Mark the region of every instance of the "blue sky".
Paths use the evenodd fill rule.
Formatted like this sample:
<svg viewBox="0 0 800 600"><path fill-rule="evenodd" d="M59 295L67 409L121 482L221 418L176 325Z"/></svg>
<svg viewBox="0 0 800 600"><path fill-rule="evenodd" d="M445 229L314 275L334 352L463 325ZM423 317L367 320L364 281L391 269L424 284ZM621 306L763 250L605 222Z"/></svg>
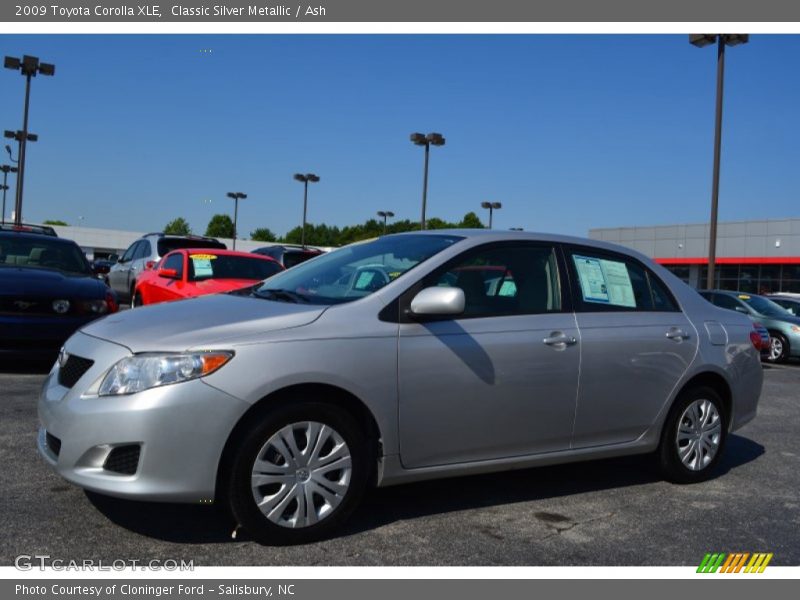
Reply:
<svg viewBox="0 0 800 600"><path fill-rule="evenodd" d="M457 221L469 209L486 218L479 206L484 199L504 202L494 226L585 235L589 228L707 221L710 197L715 83L715 49L690 47L686 35L375 35L2 35L0 54L30 54L57 65L56 76L33 81L30 128L41 140L29 147L24 216L27 221L57 219L93 226L143 231L159 230L173 217L182 216L201 234L213 213L233 211L227 191L243 191L250 196L239 205L239 235L263 225L282 235L302 220L302 185L291 179L294 172L315 172L322 178L309 191L309 221L340 225L365 221L379 210L393 210L399 218L419 219L423 152L407 140L412 131L444 133L448 144L431 150L428 215ZM730 48L727 55L720 220L798 217L800 174L800 36L757 35L746 46ZM0 73L0 129L21 129L24 79L4 69Z"/></svg>

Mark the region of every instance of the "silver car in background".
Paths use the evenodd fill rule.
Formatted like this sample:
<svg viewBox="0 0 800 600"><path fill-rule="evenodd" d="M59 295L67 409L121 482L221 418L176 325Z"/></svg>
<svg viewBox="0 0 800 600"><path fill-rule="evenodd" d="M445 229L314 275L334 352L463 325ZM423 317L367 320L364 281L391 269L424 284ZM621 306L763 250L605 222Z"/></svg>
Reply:
<svg viewBox="0 0 800 600"><path fill-rule="evenodd" d="M64 478L91 491L134 499L185 502L224 502L251 536L264 543L300 543L326 536L352 513L366 487L649 452L668 480L691 484L711 477L730 433L754 418L762 384L762 370L748 317L713 306L664 269L638 253L603 242L537 233L453 230L392 235L343 248L279 274L249 290L160 305L112 315L90 325L70 338L42 388L38 451Z"/></svg>

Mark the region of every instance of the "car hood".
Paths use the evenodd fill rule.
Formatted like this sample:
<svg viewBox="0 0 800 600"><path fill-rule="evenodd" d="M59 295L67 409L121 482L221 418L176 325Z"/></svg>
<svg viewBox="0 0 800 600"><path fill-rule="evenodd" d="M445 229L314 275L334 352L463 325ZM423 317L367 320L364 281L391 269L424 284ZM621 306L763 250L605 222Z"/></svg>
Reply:
<svg viewBox="0 0 800 600"><path fill-rule="evenodd" d="M133 352L164 351L181 351L194 348L210 348L236 338L307 325L317 319L327 307L316 305L293 304L249 297L221 294L137 308L113 314L92 323L80 330L86 334L125 346Z"/></svg>
<svg viewBox="0 0 800 600"><path fill-rule="evenodd" d="M90 274L68 274L55 270L36 268L14 267L1 267L0 272L0 295L16 297L29 296L36 296L52 298L103 298L105 291L105 286L103 282Z"/></svg>

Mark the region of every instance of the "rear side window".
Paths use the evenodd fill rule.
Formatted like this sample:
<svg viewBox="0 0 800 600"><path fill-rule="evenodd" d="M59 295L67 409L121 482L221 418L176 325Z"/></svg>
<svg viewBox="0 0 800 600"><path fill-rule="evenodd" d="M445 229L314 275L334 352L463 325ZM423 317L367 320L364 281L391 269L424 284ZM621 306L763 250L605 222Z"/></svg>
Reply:
<svg viewBox="0 0 800 600"><path fill-rule="evenodd" d="M133 257L134 260L138 259L147 258L151 255L151 246L150 242L146 240L140 241L138 246Z"/></svg>
<svg viewBox="0 0 800 600"><path fill-rule="evenodd" d="M678 311L677 305L667 288L653 273L634 259L613 253L597 252L591 249L577 249L570 252L568 262L576 284L577 307L585 312L602 311Z"/></svg>
<svg viewBox="0 0 800 600"><path fill-rule="evenodd" d="M717 306L723 308L730 310L735 310L744 308L739 301L732 297L724 294L714 294L712 302Z"/></svg>

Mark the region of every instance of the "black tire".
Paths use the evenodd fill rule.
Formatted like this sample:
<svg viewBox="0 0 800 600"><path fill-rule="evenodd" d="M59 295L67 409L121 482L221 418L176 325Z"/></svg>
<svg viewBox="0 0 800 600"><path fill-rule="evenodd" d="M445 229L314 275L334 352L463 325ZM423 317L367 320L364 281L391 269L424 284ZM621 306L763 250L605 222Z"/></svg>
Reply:
<svg viewBox="0 0 800 600"><path fill-rule="evenodd" d="M137 291L133 294L130 306L131 309L142 306L143 304L142 296L141 296L140 292Z"/></svg>
<svg viewBox="0 0 800 600"><path fill-rule="evenodd" d="M315 402L299 402L280 405L269 410L242 435L233 455L229 471L223 479L223 491L235 520L252 538L262 544L275 545L285 545L307 543L327 537L347 520L359 503L369 480L370 457L374 455L368 440L355 419L343 409L328 404ZM339 504L315 524L293 528L280 525L272 521L258 508L251 485L252 473L255 461L270 438L286 426L304 422L317 422L332 428L346 443L351 459L351 467L349 485ZM288 513L296 500L289 503ZM299 478L299 470L292 473ZM321 499L315 496L314 501Z"/></svg>
<svg viewBox="0 0 800 600"><path fill-rule="evenodd" d="M789 359L790 347L789 342L785 336L779 332L770 331L770 348L766 357L766 360L771 363L784 363Z"/></svg>
<svg viewBox="0 0 800 600"><path fill-rule="evenodd" d="M715 469L723 454L727 438L728 416L720 396L713 388L705 386L696 386L683 391L676 400L670 411L663 428L657 455L660 469L666 479L675 483L685 484L702 482L713 477ZM710 461L694 470L681 461L680 449L688 449L688 444L682 444L679 448L678 435L679 427L686 411L694 402L708 400L715 407L719 422L719 439L716 451ZM709 455L698 445L696 454L689 454L689 459L694 456L703 463ZM690 422L684 420L684 426ZM691 421L691 415L687 417Z"/></svg>

